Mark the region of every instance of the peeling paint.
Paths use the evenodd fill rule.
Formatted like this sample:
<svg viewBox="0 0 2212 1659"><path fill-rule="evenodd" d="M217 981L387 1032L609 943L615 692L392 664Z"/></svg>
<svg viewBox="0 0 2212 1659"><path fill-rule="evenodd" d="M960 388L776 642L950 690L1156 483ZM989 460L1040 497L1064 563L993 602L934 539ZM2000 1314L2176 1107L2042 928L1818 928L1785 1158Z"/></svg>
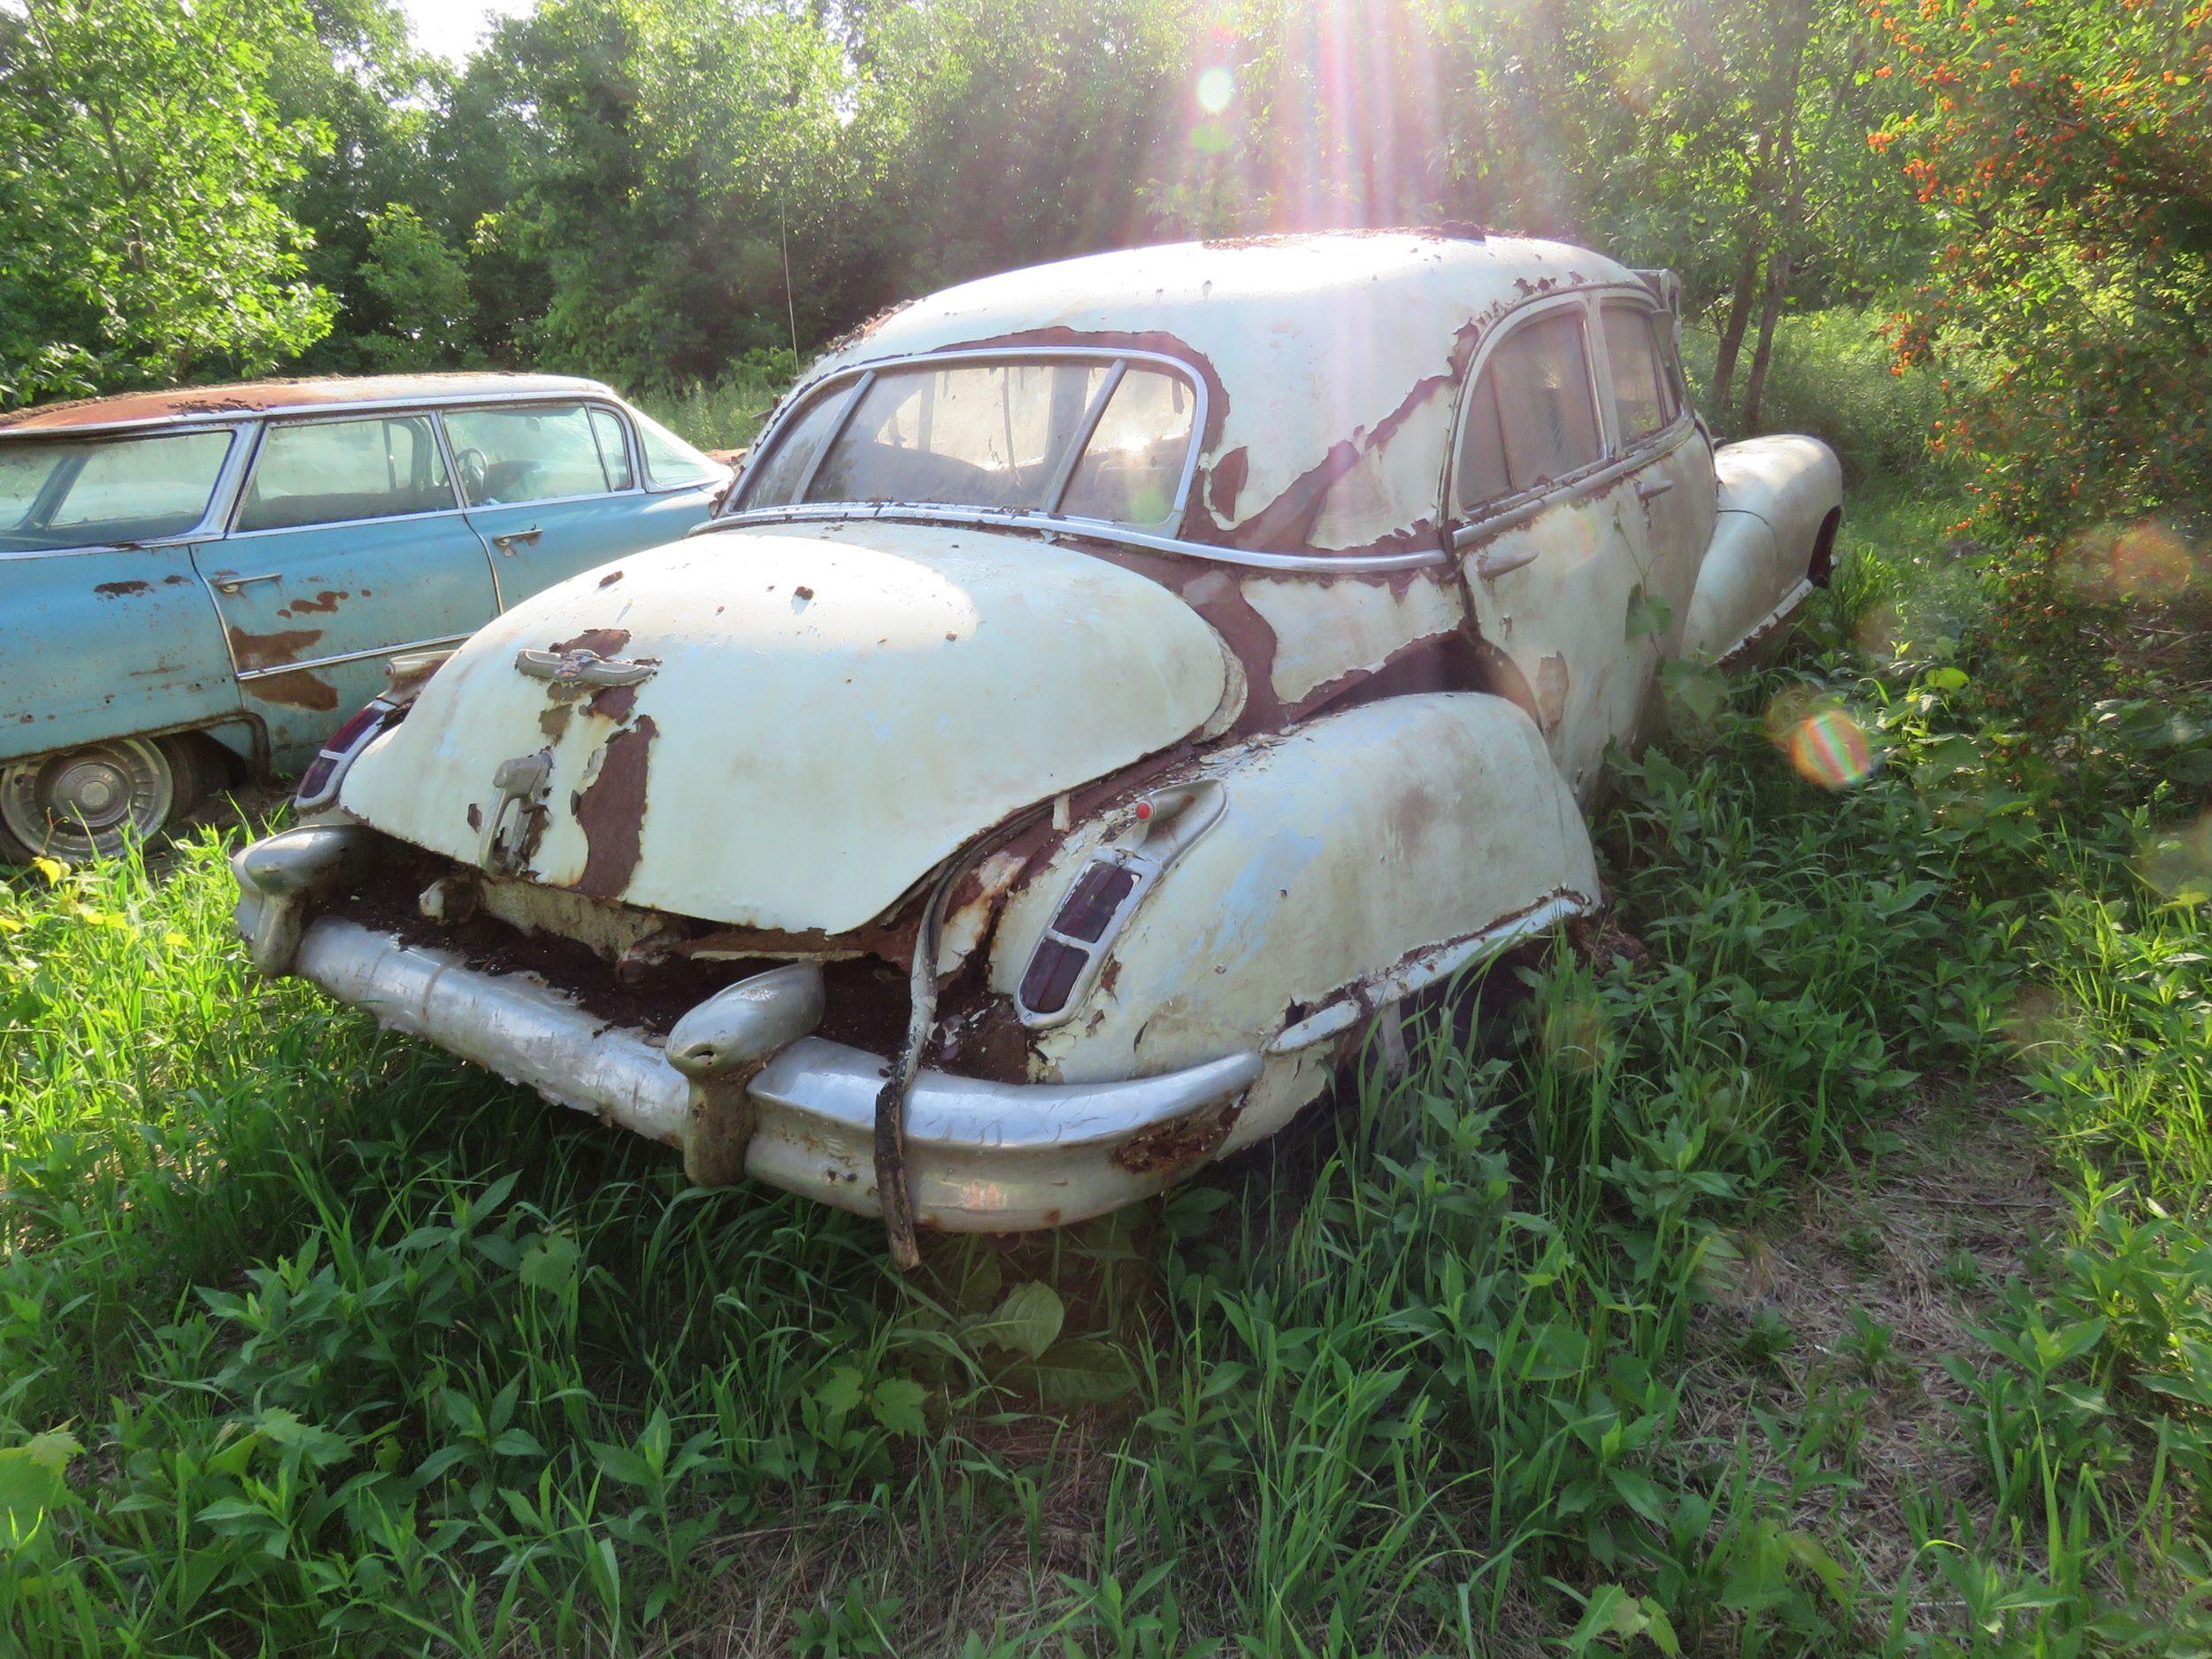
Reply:
<svg viewBox="0 0 2212 1659"><path fill-rule="evenodd" d="M326 636L323 629L297 629L259 634L250 633L233 624L227 630L234 661L240 671L280 666L296 660Z"/></svg>
<svg viewBox="0 0 2212 1659"><path fill-rule="evenodd" d="M573 815L587 840L588 852L584 869L574 886L580 893L611 898L627 887L639 860L646 809L647 773L651 748L659 728L649 714L610 739L602 752L597 774L576 798Z"/></svg>
<svg viewBox="0 0 2212 1659"><path fill-rule="evenodd" d="M316 712L333 712L338 708L339 694L334 685L303 669L261 676L245 684L243 689L251 698Z"/></svg>

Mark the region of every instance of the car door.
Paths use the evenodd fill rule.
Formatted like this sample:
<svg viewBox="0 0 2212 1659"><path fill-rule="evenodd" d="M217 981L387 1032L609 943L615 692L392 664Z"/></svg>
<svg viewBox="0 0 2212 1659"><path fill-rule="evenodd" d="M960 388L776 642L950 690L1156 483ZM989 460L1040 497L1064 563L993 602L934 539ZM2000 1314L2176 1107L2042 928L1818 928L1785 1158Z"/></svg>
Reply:
<svg viewBox="0 0 2212 1659"><path fill-rule="evenodd" d="M688 502L695 491L656 492L642 488L628 421L611 405L573 399L448 409L442 415L471 521L493 550L503 608L560 580L641 548L680 538L705 515L704 501Z"/></svg>
<svg viewBox="0 0 2212 1659"><path fill-rule="evenodd" d="M1577 795L1586 799L1597 781L1606 745L1633 731L1656 656L1640 548L1642 515L1632 480L1619 473L1609 448L1587 300L1571 296L1534 304L1509 320L1479 357L1463 408L1452 471L1455 534L1473 621L1503 689L1529 710Z"/></svg>
<svg viewBox="0 0 2212 1659"><path fill-rule="evenodd" d="M244 707L265 725L275 764L288 768L313 752L327 733L382 687L387 660L404 650L458 642L496 613L495 590L484 547L464 517L433 419L422 411L391 411L269 422L259 437L225 539L199 548L196 560L220 614Z"/></svg>
<svg viewBox="0 0 2212 1659"><path fill-rule="evenodd" d="M1709 442L1685 404L1672 349L1672 329L1666 313L1634 296L1604 298L1600 306L1600 335L1609 394L1613 451L1626 466L1642 523L1631 522L1643 572L1643 591L1660 603L1647 614L1655 625L1660 652L1671 657L1678 649L1702 557L1712 537L1717 511L1717 485Z"/></svg>

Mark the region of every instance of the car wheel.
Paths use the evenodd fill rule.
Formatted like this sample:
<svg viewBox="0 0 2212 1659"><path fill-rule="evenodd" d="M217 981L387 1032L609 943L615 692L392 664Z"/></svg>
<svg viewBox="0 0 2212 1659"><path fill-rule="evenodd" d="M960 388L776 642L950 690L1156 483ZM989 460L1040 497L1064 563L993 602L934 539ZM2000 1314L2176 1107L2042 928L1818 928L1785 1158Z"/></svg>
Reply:
<svg viewBox="0 0 2212 1659"><path fill-rule="evenodd" d="M73 863L118 852L132 840L148 840L192 804L206 772L184 739L119 738L0 767L0 856L19 861L38 855Z"/></svg>

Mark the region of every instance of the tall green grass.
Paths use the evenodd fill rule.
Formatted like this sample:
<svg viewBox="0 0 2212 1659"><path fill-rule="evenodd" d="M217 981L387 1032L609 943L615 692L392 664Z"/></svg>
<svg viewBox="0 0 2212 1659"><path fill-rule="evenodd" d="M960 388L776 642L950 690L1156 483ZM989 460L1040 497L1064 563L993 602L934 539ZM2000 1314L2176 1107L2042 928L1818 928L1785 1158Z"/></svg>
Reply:
<svg viewBox="0 0 2212 1659"><path fill-rule="evenodd" d="M670 1159L246 968L228 936L225 834L74 872L25 872L0 893L0 1650L23 1655L729 1653L1159 1655L1639 1651L2042 1655L2200 1648L2212 1266L2204 1225L2208 998L2197 916L2144 886L2135 857L2168 802L2022 841L2009 810L1969 811L1957 744L1979 742L1954 622L1972 586L1906 511L1863 524L1833 601L1797 658L1732 692L1678 682L1666 743L1624 763L1601 829L1613 931L1495 969L1461 1021L1425 1016L1403 1078L1365 1068L1334 1110L1233 1167L1131 1214L1019 1244L939 1240L912 1280L887 1271L872 1225L761 1190L687 1190ZM1793 1256L1808 1194L1863 1194L1944 1155L1920 1128L1933 1107L1988 1140L2033 1138L2066 1224L2020 1246L2032 1279L1945 1288L1941 1386L1916 1393L1878 1313L1816 1342L1770 1264ZM1875 1500L1867 1418L1878 1411L1964 1449L1965 1483ZM1856 722L1879 765L1850 780L1791 764L1796 723L1828 714ZM1907 617L1870 666L1866 613Z"/></svg>

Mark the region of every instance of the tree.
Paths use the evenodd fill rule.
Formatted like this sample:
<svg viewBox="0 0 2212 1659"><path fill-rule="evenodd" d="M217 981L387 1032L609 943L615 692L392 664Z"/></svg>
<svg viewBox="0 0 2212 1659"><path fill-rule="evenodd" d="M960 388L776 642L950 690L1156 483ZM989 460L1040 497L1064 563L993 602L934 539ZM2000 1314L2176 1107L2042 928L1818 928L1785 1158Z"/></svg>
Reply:
<svg viewBox="0 0 2212 1659"><path fill-rule="evenodd" d="M1898 342L1903 361L1942 364L1954 397L1944 442L1982 457L1990 506L2020 527L2058 527L2086 518L2212 501L2212 8L2197 0L1918 0L1909 8L1869 0L1890 47L1889 65L1920 94L1916 107L1869 134L1870 147L1902 164L1927 217L1946 228L1932 274L1901 312Z"/></svg>
<svg viewBox="0 0 2212 1659"><path fill-rule="evenodd" d="M304 234L277 202L320 134L277 117L267 91L273 40L305 22L296 0L201 0L190 8L167 0L27 0L0 35L0 284L42 319L78 318L79 377L105 384L182 377L203 368L260 370L309 344L330 326L331 302L303 276ZM18 398L42 393L38 355L19 335L0 338Z"/></svg>
<svg viewBox="0 0 2212 1659"><path fill-rule="evenodd" d="M395 203L368 219L368 250L357 273L362 288L378 302L388 320L388 332L365 336L359 344L371 363L379 368L413 370L460 366L472 357L468 329L473 308L466 265L411 207Z"/></svg>

